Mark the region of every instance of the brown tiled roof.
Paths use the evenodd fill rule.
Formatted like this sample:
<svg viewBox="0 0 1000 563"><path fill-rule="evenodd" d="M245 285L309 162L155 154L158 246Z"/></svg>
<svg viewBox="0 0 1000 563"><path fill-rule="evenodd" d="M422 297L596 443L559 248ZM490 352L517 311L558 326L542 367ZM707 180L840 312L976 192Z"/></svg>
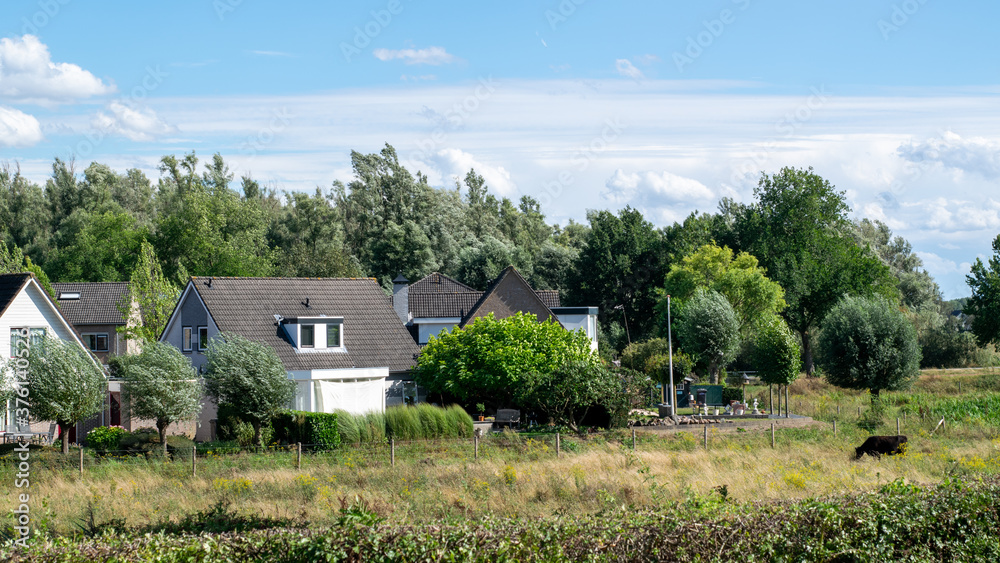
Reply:
<svg viewBox="0 0 1000 563"><path fill-rule="evenodd" d="M374 279L322 278L214 278L192 277L191 281L220 331L237 333L251 340L264 343L275 349L287 370L297 370L387 367L392 371L407 371L414 365L418 347L393 310L390 299ZM305 316L324 316L344 318L343 335L346 353L299 353L286 338L274 315L290 318Z"/></svg>
<svg viewBox="0 0 1000 563"><path fill-rule="evenodd" d="M112 282L94 283L81 282L79 283L53 283L52 286L56 294L56 301L65 318L74 326L103 324L108 325L124 325L126 322L118 307L125 300L128 293L128 282ZM80 293L79 299L63 299L59 296L65 293Z"/></svg>
<svg viewBox="0 0 1000 563"><path fill-rule="evenodd" d="M33 275L29 273L15 273L11 274L0 274L0 315L1 317L14 299L27 282Z"/></svg>
<svg viewBox="0 0 1000 563"><path fill-rule="evenodd" d="M535 292L545 305L550 308L561 306L561 302L559 292L558 290L535 290Z"/></svg>
<svg viewBox="0 0 1000 563"><path fill-rule="evenodd" d="M528 284L520 274L513 266L509 266L491 284L477 303L463 318L460 326L464 326L478 318L487 316L490 312L498 319L509 317L521 312L534 314L540 322L551 319L559 321L542 299Z"/></svg>

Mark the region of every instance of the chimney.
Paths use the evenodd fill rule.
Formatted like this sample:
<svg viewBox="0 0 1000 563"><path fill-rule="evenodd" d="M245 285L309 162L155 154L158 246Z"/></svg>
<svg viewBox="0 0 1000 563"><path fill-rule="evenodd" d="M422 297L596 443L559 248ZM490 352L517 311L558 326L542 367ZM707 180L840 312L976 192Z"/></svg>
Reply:
<svg viewBox="0 0 1000 563"><path fill-rule="evenodd" d="M409 321L408 298L408 280L400 273L393 281L393 296L392 300L394 309L401 321L405 326Z"/></svg>

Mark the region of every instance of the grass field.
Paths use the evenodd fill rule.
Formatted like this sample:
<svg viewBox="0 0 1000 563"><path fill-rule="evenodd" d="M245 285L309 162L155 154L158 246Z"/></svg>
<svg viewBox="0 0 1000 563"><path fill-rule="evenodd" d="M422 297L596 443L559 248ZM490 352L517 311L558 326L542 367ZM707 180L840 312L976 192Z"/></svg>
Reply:
<svg viewBox="0 0 1000 563"><path fill-rule="evenodd" d="M723 433L712 427L707 451L698 432L638 432L635 451L631 447L631 433L620 431L582 437L563 437L560 457L556 456L554 435L496 435L482 440L477 460L471 440L397 443L392 467L387 446L345 447L338 451L305 454L299 471L294 452L228 454L212 451L197 460L197 475L192 477L190 457L172 462L86 458L86 471L79 475L76 456L38 455L33 467L32 517L38 530L58 537L112 528L162 530L218 510L250 519L312 529L342 525L345 513L361 505L368 516L395 526L447 523L458 526L490 519L586 518L616 512L638 513L719 497L742 506L841 497L877 490L895 482L933 487L952 478L970 482L994 482L1000 473L1000 407L996 373L925 374L910 392L886 394L888 407L880 433L895 434L895 416L908 413L901 432L910 437L906 455L853 461L853 450L871 433L857 427L857 407L867 410L868 395L833 389L818 380L801 380L790 388L792 410L820 420L814 427L780 429L773 450L767 428ZM0 494L14 499L13 479L1 483ZM942 415L948 419L946 426L931 434ZM838 435L832 432L832 420L838 419ZM766 396L766 388L750 390Z"/></svg>

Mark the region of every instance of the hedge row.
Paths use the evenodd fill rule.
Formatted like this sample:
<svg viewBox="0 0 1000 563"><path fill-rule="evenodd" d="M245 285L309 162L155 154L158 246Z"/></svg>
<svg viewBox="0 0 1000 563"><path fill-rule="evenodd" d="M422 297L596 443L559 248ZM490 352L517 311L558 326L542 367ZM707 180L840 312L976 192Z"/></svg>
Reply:
<svg viewBox="0 0 1000 563"><path fill-rule="evenodd" d="M458 405L443 408L427 404L420 404L415 406L404 406L390 407L383 413L352 414L345 411L338 411L332 414L295 411L285 411L272 418L273 440L279 443L292 444L296 443L313 444L322 449L333 449L343 444L382 443L389 439L408 440L452 438L467 438L472 436L473 426L472 418Z"/></svg>

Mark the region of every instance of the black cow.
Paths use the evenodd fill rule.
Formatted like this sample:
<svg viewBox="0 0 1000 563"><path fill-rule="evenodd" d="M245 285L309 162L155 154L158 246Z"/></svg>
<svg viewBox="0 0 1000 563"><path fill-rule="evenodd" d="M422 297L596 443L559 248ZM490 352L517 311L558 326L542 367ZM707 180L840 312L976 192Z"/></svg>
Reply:
<svg viewBox="0 0 1000 563"><path fill-rule="evenodd" d="M891 455L899 453L903 453L907 442L907 437L902 435L895 436L873 436L868 438L861 446L856 448L856 459L860 459L865 453L879 459L882 454Z"/></svg>

